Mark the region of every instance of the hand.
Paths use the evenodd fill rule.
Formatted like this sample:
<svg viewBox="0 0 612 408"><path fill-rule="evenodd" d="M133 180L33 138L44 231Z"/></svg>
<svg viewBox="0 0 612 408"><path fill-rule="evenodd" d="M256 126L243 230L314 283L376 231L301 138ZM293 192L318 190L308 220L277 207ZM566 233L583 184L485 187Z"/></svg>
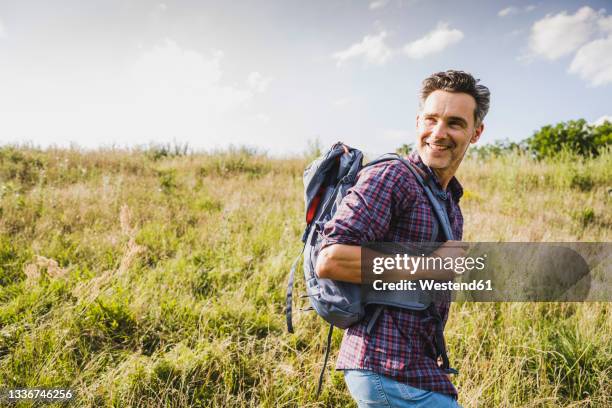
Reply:
<svg viewBox="0 0 612 408"><path fill-rule="evenodd" d="M465 257L467 253L467 250L470 244L459 241L455 241L451 240L443 243L442 245L432 252L431 256L444 258L449 257L454 258Z"/></svg>
<svg viewBox="0 0 612 408"><path fill-rule="evenodd" d="M447 258L457 259L458 258L465 258L467 254L469 248L469 244L458 241L452 241L452 240L443 243L440 247L431 253L430 256L442 258L445 262ZM452 280L458 272L452 271L447 270L446 272L451 274L446 278Z"/></svg>

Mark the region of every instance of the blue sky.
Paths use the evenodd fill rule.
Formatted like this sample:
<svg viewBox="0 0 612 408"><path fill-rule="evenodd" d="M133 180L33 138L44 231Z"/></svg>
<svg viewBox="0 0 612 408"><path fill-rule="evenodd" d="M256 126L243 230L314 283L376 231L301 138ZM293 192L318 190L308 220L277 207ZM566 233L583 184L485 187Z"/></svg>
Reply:
<svg viewBox="0 0 612 408"><path fill-rule="evenodd" d="M582 117L591 122L612 114L612 5L607 1L489 1L349 0L303 1L224 1L15 1L0 4L0 142L68 145L72 142L87 148L112 145L127 146L178 141L199 149L221 148L230 144L255 146L274 154L301 152L316 137L324 146L340 140L375 154L390 151L413 140L419 84L430 73L450 68L470 71L492 90L492 100L482 144L505 138L519 140L529 136L542 125Z"/></svg>

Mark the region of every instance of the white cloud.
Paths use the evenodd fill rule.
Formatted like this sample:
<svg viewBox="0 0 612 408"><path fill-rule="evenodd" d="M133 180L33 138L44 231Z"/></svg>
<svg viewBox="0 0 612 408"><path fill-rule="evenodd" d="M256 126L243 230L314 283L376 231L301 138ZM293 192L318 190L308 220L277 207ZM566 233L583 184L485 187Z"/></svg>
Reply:
<svg viewBox="0 0 612 408"><path fill-rule="evenodd" d="M405 54L414 59L420 59L432 54L440 52L452 45L459 42L463 39L464 35L459 29L450 29L447 23L440 22L434 30L430 32L423 37L410 43L406 44L403 48Z"/></svg>
<svg viewBox="0 0 612 408"><path fill-rule="evenodd" d="M247 70L243 82L226 79L226 62L221 51L202 52L185 48L173 41L167 40L155 46L141 51L129 61L124 61L111 73L92 70L92 74L68 76L64 71L49 69L47 76L20 74L18 65L0 64L0 77L0 111L6 120L0 121L0 134L10 135L10 140L31 140L46 146L52 144L66 145L73 140L83 147L94 147L102 144L139 145L176 139L187 142L193 147L208 148L230 144L249 144L253 138L271 119L256 109L254 102L259 94L248 86Z"/></svg>
<svg viewBox="0 0 612 408"><path fill-rule="evenodd" d="M602 116L593 122L592 121L591 125L598 126L602 125L605 121L612 123L612 115L604 115Z"/></svg>
<svg viewBox="0 0 612 408"><path fill-rule="evenodd" d="M351 99L349 98L341 98L334 100L333 103L334 106L340 108L344 107L350 104L351 103Z"/></svg>
<svg viewBox="0 0 612 408"><path fill-rule="evenodd" d="M498 16L500 17L504 17L509 16L515 14L516 14L520 11L515 7L513 6L502 9L498 12Z"/></svg>
<svg viewBox="0 0 612 408"><path fill-rule="evenodd" d="M540 56L550 60L554 60L564 56L575 54L567 71L579 76L593 86L600 86L612 83L612 16L607 16L604 9L596 11L589 7L582 7L573 14L563 11L555 15L548 15L532 25L529 43L531 57Z"/></svg>
<svg viewBox="0 0 612 408"><path fill-rule="evenodd" d="M267 125L270 121L271 120L270 116L264 113L259 113L252 116L252 119L262 124Z"/></svg>
<svg viewBox="0 0 612 408"><path fill-rule="evenodd" d="M212 85L220 80L222 73L220 66L223 55L223 51L214 51L208 59L198 52L181 48L174 41L166 39L164 43L142 53L135 60L131 66L131 73L139 80L157 84L164 87L170 86L204 88Z"/></svg>
<svg viewBox="0 0 612 408"><path fill-rule="evenodd" d="M605 17L600 18L598 22L599 28L603 31L612 34L612 14L611 16Z"/></svg>
<svg viewBox="0 0 612 408"><path fill-rule="evenodd" d="M598 39L588 43L580 48L574 57L569 68L569 72L579 75L583 80L587 81L593 86L598 86L612 83L612 34L606 38Z"/></svg>
<svg viewBox="0 0 612 408"><path fill-rule="evenodd" d="M221 63L223 56L222 51L216 51L208 58L198 52L181 48L174 41L166 40L164 44L143 53L132 65L130 71L135 94L144 97L148 104L161 105L170 110L187 103L197 110L222 113L242 105L252 98L252 91L231 86L222 85L220 81L222 76Z"/></svg>
<svg viewBox="0 0 612 408"><path fill-rule="evenodd" d="M568 15L565 10L555 15L549 15L538 21L533 24L529 41L529 49L533 56L541 56L551 61L570 54L589 41L596 32L597 22L600 17L600 13L595 11L589 7L582 7L574 14Z"/></svg>
<svg viewBox="0 0 612 408"><path fill-rule="evenodd" d="M521 28L513 30L512 31L506 34L505 35L509 37L515 37L521 35L525 33L525 29Z"/></svg>
<svg viewBox="0 0 612 408"><path fill-rule="evenodd" d="M372 10L379 9L383 8L388 4L389 0L374 0L376 1L372 1L369 5L369 9Z"/></svg>
<svg viewBox="0 0 612 408"><path fill-rule="evenodd" d="M340 66L348 60L356 58L362 58L368 63L382 65L386 63L398 50L391 49L385 42L387 35L386 31L382 31L377 35L366 35L361 42L352 45L346 49L333 54L333 58L337 60L337 66ZM420 59L432 54L440 52L463 39L464 35L459 29L451 29L447 23L439 22L436 28L421 38L407 44L400 50L407 56L414 59Z"/></svg>
<svg viewBox="0 0 612 408"><path fill-rule="evenodd" d="M261 93L266 91L272 79L264 76L258 72L251 72L247 78L247 83L250 88L255 92Z"/></svg>
<svg viewBox="0 0 612 408"><path fill-rule="evenodd" d="M356 58L362 58L368 63L379 65L385 64L392 57L392 50L386 45L385 40L387 33L383 31L376 35L366 35L361 42L352 45L346 49L333 54L333 58L337 60L337 66L340 66L348 60Z"/></svg>
<svg viewBox="0 0 612 408"><path fill-rule="evenodd" d="M507 17L513 15L515 15L521 13L527 13L532 11L537 7L534 5L528 5L521 9L517 7L513 6L510 6L503 9L498 12L498 16L501 17Z"/></svg>
<svg viewBox="0 0 612 408"><path fill-rule="evenodd" d="M159 3L155 5L154 5L151 10L148 16L154 20L159 20L163 18L168 8L167 4L163 3Z"/></svg>

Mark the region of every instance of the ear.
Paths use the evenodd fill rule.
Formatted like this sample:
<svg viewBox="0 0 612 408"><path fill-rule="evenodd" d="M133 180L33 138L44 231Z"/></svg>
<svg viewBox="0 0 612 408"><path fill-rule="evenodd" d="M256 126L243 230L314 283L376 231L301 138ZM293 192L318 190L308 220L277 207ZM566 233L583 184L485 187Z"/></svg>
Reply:
<svg viewBox="0 0 612 408"><path fill-rule="evenodd" d="M481 123L475 130L474 134L471 139L470 142L472 144L476 143L479 139L481 135L484 130L484 123Z"/></svg>
<svg viewBox="0 0 612 408"><path fill-rule="evenodd" d="M418 113L416 116L415 124L415 128L418 129L419 125L420 116Z"/></svg>

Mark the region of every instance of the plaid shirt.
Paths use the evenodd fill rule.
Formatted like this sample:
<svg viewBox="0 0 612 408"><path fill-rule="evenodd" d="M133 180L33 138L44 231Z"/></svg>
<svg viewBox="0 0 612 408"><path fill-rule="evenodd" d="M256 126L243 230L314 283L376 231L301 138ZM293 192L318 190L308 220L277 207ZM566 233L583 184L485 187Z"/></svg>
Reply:
<svg viewBox="0 0 612 408"><path fill-rule="evenodd" d="M429 242L433 233L434 212L422 188L409 170L397 160L367 167L361 171L358 181L349 191L332 219L325 225L323 247L335 244L360 245L369 241L396 242ZM433 322L423 322L424 312L385 307L370 336L366 333L367 322L357 323L346 330L335 369L367 369L421 389L457 396L457 392L447 375L429 355L435 350L433 342L435 326ZM458 181L453 176L448 187L447 211L455 239L462 240L463 219L458 203L463 191ZM433 176L436 181L435 175L421 160L417 153L413 152L408 159ZM436 305L445 324L448 317L449 303L440 303Z"/></svg>

